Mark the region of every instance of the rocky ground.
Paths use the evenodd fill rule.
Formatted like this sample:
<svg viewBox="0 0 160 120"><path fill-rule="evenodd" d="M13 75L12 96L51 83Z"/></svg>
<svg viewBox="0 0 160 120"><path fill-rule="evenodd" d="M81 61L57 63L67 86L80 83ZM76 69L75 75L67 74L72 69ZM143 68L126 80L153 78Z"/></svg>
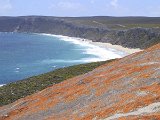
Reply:
<svg viewBox="0 0 160 120"><path fill-rule="evenodd" d="M97 120L101 119L108 120L135 120L139 119L144 120L160 120L160 53L160 43L150 48L141 52L133 54L123 58L101 66L88 73L81 75L58 84L56 84L28 97L20 99L14 103L4 106L0 108L0 119L3 120L83 120Z"/></svg>

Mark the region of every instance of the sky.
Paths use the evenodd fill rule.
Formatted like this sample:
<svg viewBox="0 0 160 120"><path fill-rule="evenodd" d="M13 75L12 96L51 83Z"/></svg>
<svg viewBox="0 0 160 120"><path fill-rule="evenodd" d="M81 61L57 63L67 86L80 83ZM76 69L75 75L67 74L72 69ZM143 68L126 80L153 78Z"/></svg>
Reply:
<svg viewBox="0 0 160 120"><path fill-rule="evenodd" d="M160 17L160 0L0 0L0 16L20 16L33 15L54 16L65 16L63 17L69 16L73 17L82 16L145 16Z"/></svg>

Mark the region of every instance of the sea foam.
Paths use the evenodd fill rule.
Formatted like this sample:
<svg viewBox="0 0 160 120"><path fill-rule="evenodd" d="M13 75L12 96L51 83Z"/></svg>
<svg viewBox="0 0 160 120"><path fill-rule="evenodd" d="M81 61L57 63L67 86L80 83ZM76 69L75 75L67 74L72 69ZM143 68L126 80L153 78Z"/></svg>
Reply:
<svg viewBox="0 0 160 120"><path fill-rule="evenodd" d="M40 35L42 35L51 36L59 38L59 40L61 40L73 43L74 44L82 46L84 51L84 54L88 54L96 56L94 57L85 59L75 60L51 60L53 59L48 60L44 60L43 63L47 63L64 62L76 62L74 63L83 62L92 62L103 61L117 58L121 58L121 57L125 56L125 53L123 53L120 51L114 49L106 48L91 44L91 40L88 40L80 38L71 37L59 35L46 34L44 33Z"/></svg>
<svg viewBox="0 0 160 120"><path fill-rule="evenodd" d="M6 84L0 84L0 87L4 86Z"/></svg>

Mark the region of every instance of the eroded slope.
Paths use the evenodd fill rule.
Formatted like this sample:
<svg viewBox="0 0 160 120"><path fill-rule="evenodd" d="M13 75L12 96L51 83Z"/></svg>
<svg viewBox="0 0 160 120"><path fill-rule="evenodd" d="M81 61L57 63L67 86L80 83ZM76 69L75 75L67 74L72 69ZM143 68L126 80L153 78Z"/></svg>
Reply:
<svg viewBox="0 0 160 120"><path fill-rule="evenodd" d="M92 120L90 119L96 120L101 119L110 120L114 119L127 120L138 120L136 119L148 120L152 119L159 120L160 118L160 44L158 44L144 51L137 53L131 55L121 59L99 67L91 72L85 74L52 86L38 93L19 100L13 103L6 106L0 108L0 119L5 120L69 120L67 119L76 120L85 119Z"/></svg>

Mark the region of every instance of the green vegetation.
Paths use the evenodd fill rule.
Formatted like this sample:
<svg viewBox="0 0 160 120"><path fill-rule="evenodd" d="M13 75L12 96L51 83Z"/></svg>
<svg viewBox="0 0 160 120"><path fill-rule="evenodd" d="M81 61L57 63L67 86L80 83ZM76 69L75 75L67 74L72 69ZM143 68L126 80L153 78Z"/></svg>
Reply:
<svg viewBox="0 0 160 120"><path fill-rule="evenodd" d="M144 28L160 28L160 24L127 24L125 25L127 29L131 28L135 28L139 27Z"/></svg>
<svg viewBox="0 0 160 120"><path fill-rule="evenodd" d="M112 17L106 16L84 17L62 17L40 16L23 16L21 17L0 17L0 32L5 32L36 33L46 33L50 34L63 35L73 37L77 37L92 40L95 42L103 42L110 43L116 45L120 45L124 47L131 48L136 48L145 49L155 44L159 43L160 35L160 17Z"/></svg>
<svg viewBox="0 0 160 120"><path fill-rule="evenodd" d="M114 60L110 60L108 61L98 62L83 64L72 66L64 68L62 68L55 70L52 72L46 73L41 75L30 77L30 78L15 82L16 83L11 83L4 86L0 87L0 106L2 106L13 102L20 98L27 96L44 89L48 87L49 86L53 86L51 85L59 83L65 80L73 77L79 75L86 73L103 64L108 63Z"/></svg>
<svg viewBox="0 0 160 120"><path fill-rule="evenodd" d="M160 18L158 17L112 17L98 16L100 17L96 16L98 17L93 17L77 18L68 18L69 21L71 21L76 24L87 25L87 26L100 27L112 29L117 30L122 30L127 29L140 27L143 28L160 28Z"/></svg>

